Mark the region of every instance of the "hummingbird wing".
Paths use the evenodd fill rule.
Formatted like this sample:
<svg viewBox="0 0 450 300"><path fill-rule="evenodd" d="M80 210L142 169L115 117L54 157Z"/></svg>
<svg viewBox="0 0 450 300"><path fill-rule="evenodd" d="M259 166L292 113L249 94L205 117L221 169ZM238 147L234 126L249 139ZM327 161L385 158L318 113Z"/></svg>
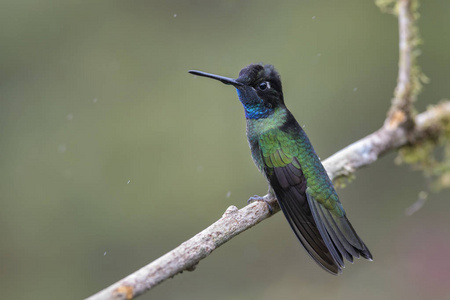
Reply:
<svg viewBox="0 0 450 300"><path fill-rule="evenodd" d="M287 133L279 129L275 129L268 131L260 137L260 146L266 176L277 198L281 208L291 227L306 250L315 261L327 271L333 274L340 274L344 265L343 257L353 263L353 258L362 256L368 259L372 258L370 252L358 236L348 220L332 184L326 172L302 129L298 126L298 131ZM306 159L299 159L300 155ZM303 167L300 161L305 162ZM304 136L298 136L299 132Z"/></svg>

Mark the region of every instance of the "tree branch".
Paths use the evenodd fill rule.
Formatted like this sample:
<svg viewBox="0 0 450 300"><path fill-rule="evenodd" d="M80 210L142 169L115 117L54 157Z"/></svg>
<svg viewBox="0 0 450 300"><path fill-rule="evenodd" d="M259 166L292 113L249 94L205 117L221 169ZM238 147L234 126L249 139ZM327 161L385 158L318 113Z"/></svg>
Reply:
<svg viewBox="0 0 450 300"><path fill-rule="evenodd" d="M387 123L380 129L339 151L324 161L323 164L332 180L336 179L342 176L347 177L351 175L358 169L371 164L384 154L388 152L399 148L406 145L415 146L428 139L435 140L443 133L445 124L450 121L450 101L445 101L416 116L414 120L416 127L410 134L402 127L393 128Z"/></svg>
<svg viewBox="0 0 450 300"><path fill-rule="evenodd" d="M415 19L411 8L413 0L398 0L397 5L399 24L400 55L399 60L399 72L394 98L386 120L380 129L334 154L323 162L324 166L332 180L345 176L350 176L358 169L373 163L384 154L406 145L411 146L418 145L425 140L435 140L445 132L445 124L450 123L450 101L443 102L414 117L412 113L413 109L413 101L419 89L418 72L413 79L413 62L415 57L414 50L417 45L416 34L414 25ZM248 205L239 210L234 206L230 206L219 220L198 234L163 256L137 271L87 299L88 300L119 299L131 299L142 294L165 280L174 276L186 270L190 271L194 270L197 264L217 248L239 234L271 216L265 203L259 201ZM274 214L280 210L276 199L266 195L266 199L272 207ZM377 0L380 6L391 4L393 0Z"/></svg>
<svg viewBox="0 0 450 300"><path fill-rule="evenodd" d="M385 122L387 126L394 128L403 125L408 129L411 129L414 125L414 121L412 113L414 96L413 90L412 71L415 55L413 52L416 46L416 42L414 23L415 19L411 10L412 0L399 0L397 3L397 9L399 29L399 68L397 81L397 85L394 92L394 97L392 101L392 105L388 113L388 116Z"/></svg>

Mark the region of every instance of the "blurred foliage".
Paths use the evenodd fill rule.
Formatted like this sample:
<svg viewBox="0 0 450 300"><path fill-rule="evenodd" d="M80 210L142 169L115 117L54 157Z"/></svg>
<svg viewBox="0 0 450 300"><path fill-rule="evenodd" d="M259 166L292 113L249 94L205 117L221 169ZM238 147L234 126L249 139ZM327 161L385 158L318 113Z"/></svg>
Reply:
<svg viewBox="0 0 450 300"><path fill-rule="evenodd" d="M179 1L106 1L4 0L0 6L0 36L2 43L0 54L0 195L1 203L0 286L4 299L79 299L89 296L165 253L218 219L229 205L244 206L249 196L266 193L267 184L252 163L245 135L244 115L233 88L189 75L186 70L196 69L233 77L247 64L260 61L274 64L282 75L286 103L306 131L322 159L380 127L384 121L396 82L398 51L396 18L382 13L372 1ZM448 190L430 195L421 210L408 217L404 212L428 186L420 174L392 163L393 153L368 168L359 171L353 183L339 193L351 221L374 255L374 262L359 261L348 265L342 276L332 277L316 266L299 244L282 215L278 214L228 243L199 264L195 272L186 273L166 282L139 299L312 299L416 299L448 297L450 276L450 235ZM424 89L416 106L419 112L449 95L450 1L421 1L419 25L424 42L419 62L431 81Z"/></svg>

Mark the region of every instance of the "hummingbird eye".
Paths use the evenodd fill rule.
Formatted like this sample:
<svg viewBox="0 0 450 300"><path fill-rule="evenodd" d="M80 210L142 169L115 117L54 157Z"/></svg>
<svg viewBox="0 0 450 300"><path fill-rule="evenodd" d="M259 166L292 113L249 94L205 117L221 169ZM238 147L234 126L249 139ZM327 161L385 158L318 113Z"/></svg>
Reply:
<svg viewBox="0 0 450 300"><path fill-rule="evenodd" d="M260 83L258 87L259 87L260 91L261 89L262 91L267 89L271 87L270 86L269 82L265 81L265 82Z"/></svg>

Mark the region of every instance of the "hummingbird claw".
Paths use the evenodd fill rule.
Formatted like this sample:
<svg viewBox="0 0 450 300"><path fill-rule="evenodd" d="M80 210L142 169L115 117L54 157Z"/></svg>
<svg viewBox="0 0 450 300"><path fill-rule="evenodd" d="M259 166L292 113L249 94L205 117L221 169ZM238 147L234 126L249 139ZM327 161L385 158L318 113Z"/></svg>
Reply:
<svg viewBox="0 0 450 300"><path fill-rule="evenodd" d="M254 195L248 199L247 204L248 204L252 203L256 201L261 201L265 202L268 208L270 214L273 214L273 209L271 205L270 206L268 199L267 201L265 197L257 196L259 195Z"/></svg>

